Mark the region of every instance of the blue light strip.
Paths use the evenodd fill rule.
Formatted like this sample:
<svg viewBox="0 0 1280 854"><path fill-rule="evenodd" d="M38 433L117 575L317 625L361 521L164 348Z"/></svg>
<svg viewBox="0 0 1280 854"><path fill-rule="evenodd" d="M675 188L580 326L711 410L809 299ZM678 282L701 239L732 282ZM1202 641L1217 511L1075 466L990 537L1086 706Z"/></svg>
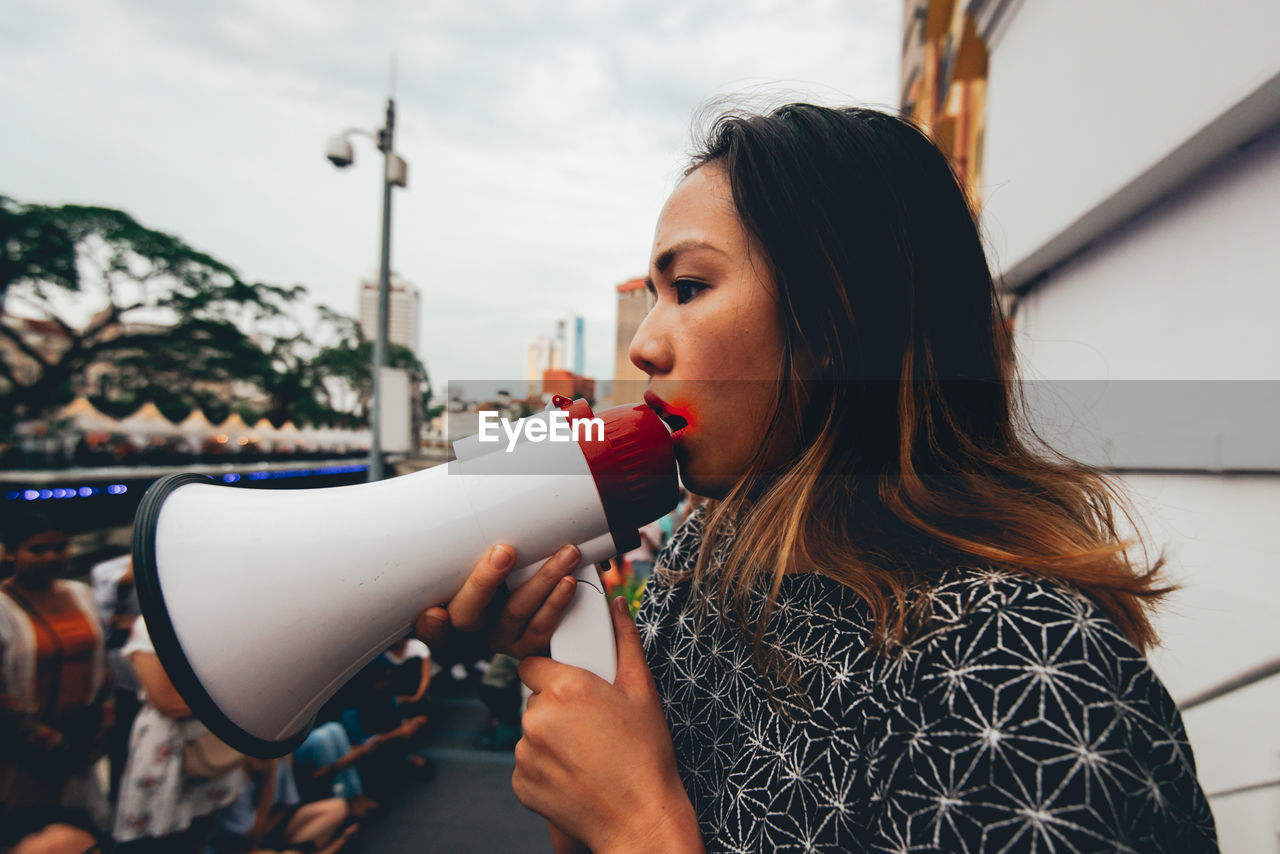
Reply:
<svg viewBox="0 0 1280 854"><path fill-rule="evenodd" d="M74 487L10 490L5 492L5 501L28 501L82 498L104 495L116 496L127 494L129 487L121 482L107 485L85 485ZM257 470L245 473L230 473L220 476L224 483L234 483L244 479L254 481L363 472L369 468L367 463L352 464L309 469L292 469L271 471Z"/></svg>

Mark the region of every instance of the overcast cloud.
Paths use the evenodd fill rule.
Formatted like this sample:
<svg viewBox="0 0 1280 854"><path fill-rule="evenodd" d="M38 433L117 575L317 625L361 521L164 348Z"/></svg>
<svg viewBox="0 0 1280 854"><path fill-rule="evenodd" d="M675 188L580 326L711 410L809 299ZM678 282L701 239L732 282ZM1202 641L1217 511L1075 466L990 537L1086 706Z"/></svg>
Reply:
<svg viewBox="0 0 1280 854"><path fill-rule="evenodd" d="M587 319L587 373L612 376L616 284L644 272L654 219L683 164L695 112L713 97L735 94L896 107L902 8L900 0L814 0L677 3L387 0L359 4L310 0L8 2L0 34L0 192L23 201L95 203L125 209L149 226L170 231L238 268L248 279L305 284L317 300L354 315L356 281L377 268L381 196L379 155L367 140L355 140L356 168L337 171L322 156L327 139L347 127L378 128L390 82L390 57L397 56L397 150L410 164L409 190L395 192L394 268L420 288L424 299L419 352L438 385L449 378L522 378L526 340L553 331L555 318L574 308Z"/></svg>

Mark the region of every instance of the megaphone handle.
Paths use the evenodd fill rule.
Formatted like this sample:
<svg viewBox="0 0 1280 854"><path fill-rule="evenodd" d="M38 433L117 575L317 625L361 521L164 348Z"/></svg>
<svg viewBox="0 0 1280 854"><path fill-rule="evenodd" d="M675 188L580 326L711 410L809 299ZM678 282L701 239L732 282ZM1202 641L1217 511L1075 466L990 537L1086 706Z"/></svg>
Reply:
<svg viewBox="0 0 1280 854"><path fill-rule="evenodd" d="M613 684L616 675L617 663L616 644L612 620L602 582L594 564L585 563L576 569L573 576L577 579L574 596L550 642L551 656L554 660L586 669Z"/></svg>

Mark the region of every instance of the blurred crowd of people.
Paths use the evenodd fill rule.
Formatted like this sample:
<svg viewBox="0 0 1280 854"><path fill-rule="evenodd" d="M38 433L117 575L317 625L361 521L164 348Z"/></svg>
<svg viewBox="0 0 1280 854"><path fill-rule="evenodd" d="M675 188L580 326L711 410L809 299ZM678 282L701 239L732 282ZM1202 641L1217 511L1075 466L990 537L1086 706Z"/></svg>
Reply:
<svg viewBox="0 0 1280 854"><path fill-rule="evenodd" d="M144 852L336 852L344 849L408 779L431 776L431 762L416 752L424 737L432 666L430 650L417 639L404 639L378 657L322 709L315 728L292 756L263 761L235 752L196 719L165 673L141 618L128 554L94 566L91 585L63 578L70 565L69 538L41 513L24 513L6 521L2 531L4 577L0 584L0 851L81 854L94 851Z"/></svg>
<svg viewBox="0 0 1280 854"><path fill-rule="evenodd" d="M248 852L338 852L410 781L432 776L432 762L419 751L427 735L428 705L431 694L477 693L489 711L488 731L475 747L510 751L521 736L522 697L515 658L491 654L480 634L444 651L443 668L418 638L403 638L367 665L320 709L315 727L291 756L267 761L244 756L220 740L197 719L166 675L141 615L128 553L93 566L90 585L65 578L71 565L69 537L42 513L18 513L4 524L0 582L0 852L82 854L93 851L241 854ZM627 595L653 572L653 558L692 506L685 495L678 510L640 531L642 546L616 563L615 594Z"/></svg>

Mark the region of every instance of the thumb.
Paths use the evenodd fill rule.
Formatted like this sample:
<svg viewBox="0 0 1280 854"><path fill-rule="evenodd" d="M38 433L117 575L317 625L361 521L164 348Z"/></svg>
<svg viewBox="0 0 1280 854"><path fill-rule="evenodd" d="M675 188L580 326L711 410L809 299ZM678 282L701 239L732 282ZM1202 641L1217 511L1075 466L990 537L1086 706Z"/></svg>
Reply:
<svg viewBox="0 0 1280 854"><path fill-rule="evenodd" d="M610 609L614 627L617 650L617 671L614 684L628 692L636 689L653 690L653 682L638 630L630 615L625 597L620 596L611 601Z"/></svg>

